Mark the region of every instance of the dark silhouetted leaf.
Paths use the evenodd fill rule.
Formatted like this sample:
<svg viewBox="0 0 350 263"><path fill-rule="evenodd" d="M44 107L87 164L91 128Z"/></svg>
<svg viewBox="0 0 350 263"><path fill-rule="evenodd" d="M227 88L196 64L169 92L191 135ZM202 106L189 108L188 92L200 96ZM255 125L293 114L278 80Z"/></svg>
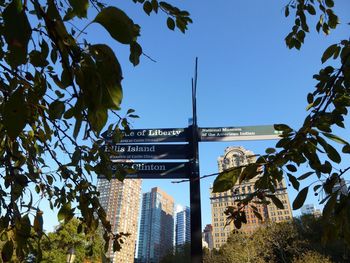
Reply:
<svg viewBox="0 0 350 263"><path fill-rule="evenodd" d="M268 154L272 154L276 152L277 151L273 148L268 148L264 151Z"/></svg>
<svg viewBox="0 0 350 263"><path fill-rule="evenodd" d="M296 178L296 177L288 173L287 172L288 179L289 181L292 185L294 189L299 190L300 183L299 182Z"/></svg>
<svg viewBox="0 0 350 263"><path fill-rule="evenodd" d="M313 172L307 172L302 175L298 177L298 180L303 180L307 178L311 175L315 173Z"/></svg>
<svg viewBox="0 0 350 263"><path fill-rule="evenodd" d="M290 164L289 164L285 166L287 167L286 168L291 172L296 172L297 170L297 169L294 165Z"/></svg>
<svg viewBox="0 0 350 263"><path fill-rule="evenodd" d="M130 54L129 59L131 63L135 66L139 64L140 60L140 56L142 55L142 48L137 42L133 42L130 46Z"/></svg>
<svg viewBox="0 0 350 263"><path fill-rule="evenodd" d="M73 12L80 18L85 17L87 16L87 12L89 5L89 0L69 0L70 5L73 7Z"/></svg>
<svg viewBox="0 0 350 263"><path fill-rule="evenodd" d="M40 52L36 50L32 50L29 55L31 64L35 67L44 67L48 65L48 61L42 56L41 52Z"/></svg>
<svg viewBox="0 0 350 263"><path fill-rule="evenodd" d="M325 51L323 54L321 59L322 63L326 62L331 56L333 56L334 53L337 49L337 44L332 44L334 45L329 46Z"/></svg>
<svg viewBox="0 0 350 263"><path fill-rule="evenodd" d="M324 218L327 218L331 216L333 211L334 211L335 206L337 199L337 194L335 193L331 195L331 196L325 205L323 210L322 214Z"/></svg>
<svg viewBox="0 0 350 263"><path fill-rule="evenodd" d="M308 4L307 6L307 10L309 14L314 15L316 14L316 11L313 5L312 4Z"/></svg>
<svg viewBox="0 0 350 263"><path fill-rule="evenodd" d="M175 21L170 17L168 17L167 20L167 26L170 30L174 30L175 28Z"/></svg>
<svg viewBox="0 0 350 263"><path fill-rule="evenodd" d="M309 187L306 187L302 189L298 194L293 202L293 206L292 204L293 210L296 210L302 207L306 199L308 193Z"/></svg>
<svg viewBox="0 0 350 263"><path fill-rule="evenodd" d="M22 89L18 89L10 98L9 101L6 102L4 106L3 117L3 124L4 126L7 130L8 135L13 139L15 139L20 133L24 128L26 124L27 114L27 109Z"/></svg>
<svg viewBox="0 0 350 263"><path fill-rule="evenodd" d="M22 4L22 0L13 0L5 9L2 15L4 22L3 34L8 45L9 52L7 55L7 60L10 65L14 68L22 64L26 63L27 59L27 53L28 43L30 39L32 31L31 27Z"/></svg>
<svg viewBox="0 0 350 263"><path fill-rule="evenodd" d="M267 195L267 197L269 197L276 206L276 207L280 209L284 209L284 205L283 204L279 199L280 198L278 198L274 195Z"/></svg>
<svg viewBox="0 0 350 263"><path fill-rule="evenodd" d="M149 15L150 15L151 11L152 13L153 8L151 2L147 1L145 1L143 5L143 9L146 14Z"/></svg>
<svg viewBox="0 0 350 263"><path fill-rule="evenodd" d="M322 133L323 135L332 140L336 142L341 144L345 144L345 145L349 143L347 142L343 139L339 137L336 135L329 133Z"/></svg>
<svg viewBox="0 0 350 263"><path fill-rule="evenodd" d="M63 102L57 100L55 101L49 105L49 114L50 118L55 119L60 119L62 116L65 110L65 106Z"/></svg>
<svg viewBox="0 0 350 263"><path fill-rule="evenodd" d="M292 130L288 125L284 124L275 124L274 127L274 129L278 131L291 132Z"/></svg>
<svg viewBox="0 0 350 263"><path fill-rule="evenodd" d="M334 7L334 1L332 0L325 0L325 2L328 8L329 7L331 8Z"/></svg>

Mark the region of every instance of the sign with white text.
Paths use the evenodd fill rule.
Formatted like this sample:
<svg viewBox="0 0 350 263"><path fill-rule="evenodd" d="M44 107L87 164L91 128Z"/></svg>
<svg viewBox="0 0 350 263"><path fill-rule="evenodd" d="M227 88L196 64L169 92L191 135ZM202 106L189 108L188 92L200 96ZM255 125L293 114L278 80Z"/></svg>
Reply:
<svg viewBox="0 0 350 263"><path fill-rule="evenodd" d="M187 129L181 128L170 128L158 129L135 129L131 130L128 134L123 131L123 137L119 143L143 143L164 142L188 142L188 135ZM111 140L111 135L106 132L101 135L108 140Z"/></svg>
<svg viewBox="0 0 350 263"><path fill-rule="evenodd" d="M199 133L200 141L229 141L256 140L279 139L280 131L276 131L273 125L263 125L261 126L253 126L231 127L204 128L199 128Z"/></svg>
<svg viewBox="0 0 350 263"><path fill-rule="evenodd" d="M178 179L189 178L190 174L190 170L189 163L185 162L178 163L164 162L124 162L116 164L125 169L131 169L135 171L127 175L126 178L145 179ZM112 167L113 170L117 169L116 167Z"/></svg>
<svg viewBox="0 0 350 263"><path fill-rule="evenodd" d="M180 145L168 144L167 145L161 144L157 145L143 144L132 144L128 145L119 144L115 145L109 145L105 146L107 152L110 152L112 160L123 160L146 159L188 159L189 155L189 150L187 144Z"/></svg>

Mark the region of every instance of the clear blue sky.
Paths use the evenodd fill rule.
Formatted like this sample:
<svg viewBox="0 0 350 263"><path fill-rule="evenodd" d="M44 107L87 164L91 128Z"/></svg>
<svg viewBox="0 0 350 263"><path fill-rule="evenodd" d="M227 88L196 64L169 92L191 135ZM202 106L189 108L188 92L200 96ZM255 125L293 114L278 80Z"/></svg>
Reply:
<svg viewBox="0 0 350 263"><path fill-rule="evenodd" d="M124 78L123 82L124 100L122 104L123 112L132 107L141 118L132 122L133 128L185 128L191 115L191 79L193 75L195 57L199 57L198 90L198 118L199 126L204 127L259 125L279 123L286 123L297 129L306 115L306 94L313 90L315 82L312 77L321 67L320 58L326 47L348 36L349 26L345 24L349 22L350 1L344 0L336 1L336 9L344 24L327 37L316 32L314 25L310 25L311 34L307 35L301 51L288 50L283 40L290 31L291 18L284 18L283 5L289 1L188 1L171 1L176 5L189 11L194 22L185 35L178 31L174 32L167 29L165 16L152 14L149 18L142 10L142 6L129 1L118 1L122 9L128 12L135 22L142 26L139 41L145 53L158 62L155 63L143 56L139 66L134 67L128 62L129 46L117 45L99 25L91 25L88 29L92 42L99 43L106 42L112 46L122 65ZM240 145L258 154L263 153L265 148L274 146L275 141L252 141L248 142L216 143L200 143L200 174L204 175L217 172L217 157L222 154L227 146ZM177 203L189 206L189 187L187 183L173 184L168 180L144 180L142 188L145 193L155 186L160 187L174 197ZM202 216L202 226L211 222L210 213L209 188L215 178L201 180ZM295 191L289 188L289 196L292 201L295 196ZM306 203L318 202L311 194Z"/></svg>

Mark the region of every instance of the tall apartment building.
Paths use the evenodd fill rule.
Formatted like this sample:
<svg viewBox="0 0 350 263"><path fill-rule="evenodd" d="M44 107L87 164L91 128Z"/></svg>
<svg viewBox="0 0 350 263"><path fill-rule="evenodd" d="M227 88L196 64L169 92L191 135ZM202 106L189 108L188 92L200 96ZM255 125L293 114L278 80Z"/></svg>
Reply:
<svg viewBox="0 0 350 263"><path fill-rule="evenodd" d="M137 262L142 263L158 263L162 258L165 255L173 250L174 234L174 199L169 195L157 187L151 189L151 192L144 193L142 199L141 217L139 237L138 248L138 257Z"/></svg>
<svg viewBox="0 0 350 263"><path fill-rule="evenodd" d="M207 224L204 229L203 233L202 234L204 240L208 245L208 247L210 250L213 249L213 228L211 224Z"/></svg>
<svg viewBox="0 0 350 263"><path fill-rule="evenodd" d="M185 244L186 243L190 243L191 239L190 230L190 208L186 206L176 213L176 219L175 238L175 242L176 246L180 246Z"/></svg>
<svg viewBox="0 0 350 263"><path fill-rule="evenodd" d="M233 188L225 192L219 193L214 193L210 190L211 209L212 213L213 239L213 246L217 249L226 242L228 237L235 228L233 222L226 226L226 216L224 212L227 206L236 206L237 204L235 200L242 199L248 194L254 192L257 178L254 178L250 180L244 181L240 184L237 183ZM252 233L257 228L262 225L265 221L269 220L275 222L279 222L292 219L292 213L286 187L285 181L282 180L275 193L277 197L281 200L284 205L284 209L278 209L272 202L268 205L259 204L255 204L263 220L259 220L255 215L250 207L246 207L245 210L247 220L247 224L242 224L240 231L247 233ZM232 168L256 162L256 158L253 152L247 150L242 147L227 147L223 155L218 158L218 167L220 172Z"/></svg>
<svg viewBox="0 0 350 263"><path fill-rule="evenodd" d="M130 236L127 237L120 251L114 253L112 247L112 241L109 245L108 256L112 261L114 263L134 263L137 236L138 220L141 197L141 179L126 179L122 182L116 179L109 181L106 179L99 179L98 184L98 189L100 193L99 200L106 212L108 220L111 222L113 233L120 233L118 232L130 233Z"/></svg>

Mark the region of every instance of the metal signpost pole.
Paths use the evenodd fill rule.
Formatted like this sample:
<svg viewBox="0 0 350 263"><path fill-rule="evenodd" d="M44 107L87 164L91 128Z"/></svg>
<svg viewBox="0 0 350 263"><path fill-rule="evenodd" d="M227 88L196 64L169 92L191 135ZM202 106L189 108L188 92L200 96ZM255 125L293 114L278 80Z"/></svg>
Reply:
<svg viewBox="0 0 350 263"><path fill-rule="evenodd" d="M192 105L193 115L192 122L187 129L182 128L148 129L136 129L132 130L122 138L119 143L114 144L109 131L105 131L102 135L110 145L106 147L106 151L111 150L111 158L114 162L113 170L117 170L118 165L122 167L135 170L134 174L128 174L127 178L145 178L168 179L173 178L177 179L190 177L190 216L191 238L191 263L203 263L201 213L200 186L199 161L199 142L222 141L253 140L279 139L280 132L275 130L273 125L269 125L234 127L220 127L198 128L196 103L197 71L198 60L196 57L195 68L195 75L192 81ZM185 160L190 159L190 163L182 161L172 162L141 162L133 160L167 160ZM181 144L167 144L170 142L177 142ZM189 141L189 144L183 144Z"/></svg>
<svg viewBox="0 0 350 263"><path fill-rule="evenodd" d="M197 57L196 59L195 78L194 82L192 79L192 98L193 116L192 125L188 128L190 128L190 134L191 138L190 143L191 155L191 164L190 187L190 210L191 244L191 263L203 263L202 238L201 213L200 186L199 166L198 141L199 139L198 134L198 130L196 108L196 95L197 73Z"/></svg>

